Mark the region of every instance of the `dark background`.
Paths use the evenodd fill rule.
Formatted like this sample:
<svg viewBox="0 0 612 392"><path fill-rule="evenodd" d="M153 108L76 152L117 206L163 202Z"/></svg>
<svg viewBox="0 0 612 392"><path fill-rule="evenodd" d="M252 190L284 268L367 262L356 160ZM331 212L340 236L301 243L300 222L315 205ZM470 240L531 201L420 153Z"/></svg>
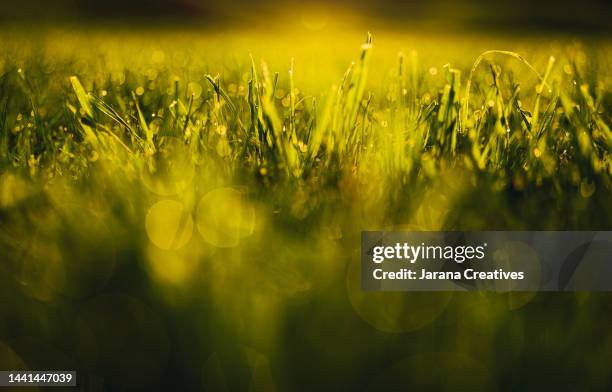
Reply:
<svg viewBox="0 0 612 392"><path fill-rule="evenodd" d="M138 23L158 22L183 23L194 23L204 25L227 25L249 23L271 15L282 19L305 8L321 7L347 9L368 19L386 20L390 23L396 22L401 25L412 22L432 22L472 28L486 28L516 30L529 29L589 32L610 32L612 16L611 2L606 0L515 0L509 1L467 0L337 0L301 2L294 0L82 0L2 0L0 8L0 23L19 23L25 21L40 23L73 22L99 22L104 23L113 21Z"/></svg>

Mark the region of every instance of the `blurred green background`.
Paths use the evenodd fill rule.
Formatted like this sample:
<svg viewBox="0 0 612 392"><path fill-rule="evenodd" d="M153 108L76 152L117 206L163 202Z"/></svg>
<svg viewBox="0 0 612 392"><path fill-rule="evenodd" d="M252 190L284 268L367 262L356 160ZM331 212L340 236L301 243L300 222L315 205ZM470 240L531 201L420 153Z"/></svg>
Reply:
<svg viewBox="0 0 612 392"><path fill-rule="evenodd" d="M304 6L289 2L121 1L27 1L3 3L0 80L0 369L76 369L81 390L339 391L420 390L520 391L527 390L608 390L612 382L612 304L609 293L364 293L359 286L360 230L609 230L612 226L610 143L611 89L608 2L519 1L504 6L488 2L328 2ZM520 53L543 75L550 64L549 91L521 61L505 56L488 56L474 75L469 121L472 132L459 133L456 149L449 147L465 95L466 80L477 56L492 48ZM320 128L328 133L309 159L327 102L335 102L340 123L354 111L358 122ZM364 82L363 96L352 102L337 91L344 79L349 87ZM252 117L264 105L279 116L280 128ZM263 128L281 135L274 143L253 136ZM535 123L534 112L540 116L541 136L532 138L527 125ZM361 46L367 28L374 28L374 46ZM295 151L297 163L278 152ZM275 93L267 95L276 71ZM205 76L225 89L223 96ZM493 144L496 154L483 154Z"/></svg>

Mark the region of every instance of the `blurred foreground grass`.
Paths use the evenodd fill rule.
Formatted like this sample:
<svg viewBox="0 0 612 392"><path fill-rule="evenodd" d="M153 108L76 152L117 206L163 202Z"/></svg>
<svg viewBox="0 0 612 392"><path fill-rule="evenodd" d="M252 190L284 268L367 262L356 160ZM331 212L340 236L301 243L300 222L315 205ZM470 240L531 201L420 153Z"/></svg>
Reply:
<svg viewBox="0 0 612 392"><path fill-rule="evenodd" d="M78 368L86 389L123 388L146 389L157 383L215 390L378 389L383 382L403 387L451 386L473 390L512 389L538 375L546 385L605 387L612 379L608 358L612 351L609 296L602 294L365 293L360 290L358 262L360 230L610 229L612 214L610 96L612 49L606 40L584 42L566 37L493 37L382 32L365 40L361 32L314 33L243 31L218 33L53 30L26 32L4 31L0 61L0 232L1 271L0 368Z"/></svg>

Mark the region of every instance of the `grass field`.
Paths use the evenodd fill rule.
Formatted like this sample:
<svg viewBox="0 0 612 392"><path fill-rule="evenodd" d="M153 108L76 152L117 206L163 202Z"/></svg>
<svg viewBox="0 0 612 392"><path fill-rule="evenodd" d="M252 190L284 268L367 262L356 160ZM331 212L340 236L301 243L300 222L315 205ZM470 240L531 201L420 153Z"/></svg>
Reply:
<svg viewBox="0 0 612 392"><path fill-rule="evenodd" d="M457 387L471 378L471 390L503 389L530 378L533 372L555 376L541 385L588 385L597 390L611 381L608 356L611 349L609 297L604 294L425 294L363 293L359 287L359 231L383 229L446 230L609 230L612 225L611 44L604 38L540 37L385 31L298 32L293 30L205 32L172 30L162 31L51 30L23 32L9 29L2 32L0 59L0 203L1 303L0 357L5 363L33 369L46 368L51 358L62 358L57 367L79 368L93 388L111 385L144 389L167 376L183 377L186 383L215 390L313 390L327 382L338 390L354 390L369 385L374 374L403 386L437 385L438 379L416 370L429 363ZM582 371L574 380L560 370L574 368L579 361ZM563 355L555 364L541 365L545 357ZM589 359L579 356L584 346L592 349Z"/></svg>

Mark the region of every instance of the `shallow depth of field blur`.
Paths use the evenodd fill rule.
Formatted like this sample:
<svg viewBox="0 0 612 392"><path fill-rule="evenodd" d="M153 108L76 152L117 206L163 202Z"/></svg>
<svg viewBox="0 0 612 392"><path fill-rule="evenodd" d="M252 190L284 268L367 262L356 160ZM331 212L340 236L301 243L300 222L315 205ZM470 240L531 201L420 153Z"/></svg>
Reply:
<svg viewBox="0 0 612 392"><path fill-rule="evenodd" d="M406 389L520 390L549 388L603 390L612 383L612 298L606 293L365 293L359 285L360 230L609 230L612 226L611 42L603 26L588 34L550 30L542 31L443 29L440 24L405 26L400 21L369 24L355 13L315 9L287 14L266 26L265 12L258 11L258 24L200 28L195 22L161 27L147 21L133 26L123 18L113 25L54 23L41 27L22 21L3 26L0 38L0 369L76 369L83 390L203 389L217 391L359 390Z"/></svg>

